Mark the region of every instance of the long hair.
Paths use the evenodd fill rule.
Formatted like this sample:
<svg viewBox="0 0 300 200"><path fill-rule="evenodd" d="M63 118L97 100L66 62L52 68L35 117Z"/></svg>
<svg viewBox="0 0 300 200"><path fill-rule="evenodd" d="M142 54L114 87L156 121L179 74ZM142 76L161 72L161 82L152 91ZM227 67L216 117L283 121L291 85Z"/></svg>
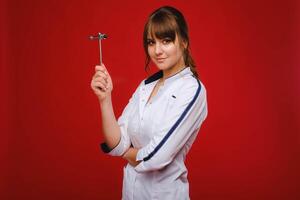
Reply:
<svg viewBox="0 0 300 200"><path fill-rule="evenodd" d="M163 39L167 37L171 39L172 42L174 42L177 36L179 42L183 49L183 53L185 65L190 68L194 75L194 76L198 78L198 74L195 67L195 63L190 53L189 43L188 27L184 17L181 12L174 8L169 6L164 6L154 11L149 17L144 27L143 39L143 43L144 49L146 56L145 65L145 69L147 72L149 68L150 58L148 51L148 43L147 39L149 34L153 37L154 36L159 39ZM187 46L182 46L184 42Z"/></svg>

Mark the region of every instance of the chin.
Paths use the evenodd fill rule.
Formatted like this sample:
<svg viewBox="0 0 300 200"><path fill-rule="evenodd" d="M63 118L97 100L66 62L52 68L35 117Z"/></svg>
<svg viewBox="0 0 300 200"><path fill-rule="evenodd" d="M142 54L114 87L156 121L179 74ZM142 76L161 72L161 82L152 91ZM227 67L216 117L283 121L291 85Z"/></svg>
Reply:
<svg viewBox="0 0 300 200"><path fill-rule="evenodd" d="M170 68L170 65L163 63L156 63L157 68L160 70L166 70Z"/></svg>

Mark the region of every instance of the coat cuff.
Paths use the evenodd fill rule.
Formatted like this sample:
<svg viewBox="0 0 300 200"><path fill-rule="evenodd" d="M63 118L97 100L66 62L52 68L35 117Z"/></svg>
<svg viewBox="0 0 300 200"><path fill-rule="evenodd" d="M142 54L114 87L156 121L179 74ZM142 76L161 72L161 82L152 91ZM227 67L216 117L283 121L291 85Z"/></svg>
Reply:
<svg viewBox="0 0 300 200"><path fill-rule="evenodd" d="M108 153L111 152L112 148L111 150L105 142L100 144L100 148L104 153Z"/></svg>
<svg viewBox="0 0 300 200"><path fill-rule="evenodd" d="M136 157L136 161L143 161L144 156L143 151L141 148L140 150L138 150Z"/></svg>
<svg viewBox="0 0 300 200"><path fill-rule="evenodd" d="M111 148L104 142L100 144L100 148L102 151L103 152L110 155L114 156L118 156L122 155L123 148L120 147L123 145L121 141L121 138L119 142L115 147Z"/></svg>

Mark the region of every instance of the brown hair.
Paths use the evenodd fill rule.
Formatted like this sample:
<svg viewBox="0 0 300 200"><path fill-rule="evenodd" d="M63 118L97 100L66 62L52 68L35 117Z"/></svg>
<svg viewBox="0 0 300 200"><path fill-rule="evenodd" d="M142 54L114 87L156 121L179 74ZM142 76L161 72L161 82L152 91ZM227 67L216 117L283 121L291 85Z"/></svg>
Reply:
<svg viewBox="0 0 300 200"><path fill-rule="evenodd" d="M184 55L184 61L186 66L191 68L192 73L193 72L194 76L198 78L198 74L196 70L194 60L190 54L189 45L189 40L188 29L187 24L181 12L174 8L169 6L165 6L156 10L149 16L148 20L145 25L144 29L143 38L143 43L144 49L146 56L145 65L145 69L147 72L149 68L150 58L148 51L148 34L150 33L151 36L155 35L159 39L170 38L173 43L177 36L181 45L186 44L184 48L183 57Z"/></svg>

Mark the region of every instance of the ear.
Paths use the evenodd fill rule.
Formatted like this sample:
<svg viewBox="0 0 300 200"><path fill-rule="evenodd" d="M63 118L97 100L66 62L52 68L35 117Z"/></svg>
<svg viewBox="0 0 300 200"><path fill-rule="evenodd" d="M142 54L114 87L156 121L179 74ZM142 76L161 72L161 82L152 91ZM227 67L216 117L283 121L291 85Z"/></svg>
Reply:
<svg viewBox="0 0 300 200"><path fill-rule="evenodd" d="M188 45L188 44L184 39L181 43L181 45L184 50L187 49Z"/></svg>
<svg viewBox="0 0 300 200"><path fill-rule="evenodd" d="M187 49L188 45L189 44L185 41L183 41L183 45L184 49Z"/></svg>

